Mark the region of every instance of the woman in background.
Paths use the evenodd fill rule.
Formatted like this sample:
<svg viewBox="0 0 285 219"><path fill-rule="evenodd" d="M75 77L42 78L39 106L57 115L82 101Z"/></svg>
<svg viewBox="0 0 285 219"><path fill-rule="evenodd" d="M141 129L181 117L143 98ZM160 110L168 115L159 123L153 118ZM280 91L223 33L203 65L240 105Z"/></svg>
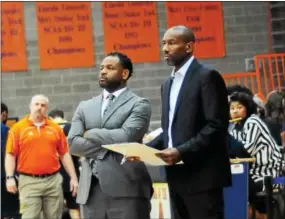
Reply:
<svg viewBox="0 0 285 219"><path fill-rule="evenodd" d="M283 128L285 121L285 98L282 92L281 92L274 90L268 94L265 106L265 121L266 123L269 127L272 135L276 141L276 143L280 146L285 143L285 142L282 142L281 133L283 132Z"/></svg>
<svg viewBox="0 0 285 219"><path fill-rule="evenodd" d="M269 130L267 126L260 117L256 115L256 106L253 101L252 96L245 93L239 92L235 92L230 97L230 111L231 119L240 118L242 119L233 126L229 133L236 139L243 143L246 150L251 156L251 157L256 158L256 162L252 163L249 170L249 201L253 204L256 193L263 190L263 180L264 176L269 175L275 177L279 176L281 164L281 158L282 158L279 146L277 144L271 135Z"/></svg>

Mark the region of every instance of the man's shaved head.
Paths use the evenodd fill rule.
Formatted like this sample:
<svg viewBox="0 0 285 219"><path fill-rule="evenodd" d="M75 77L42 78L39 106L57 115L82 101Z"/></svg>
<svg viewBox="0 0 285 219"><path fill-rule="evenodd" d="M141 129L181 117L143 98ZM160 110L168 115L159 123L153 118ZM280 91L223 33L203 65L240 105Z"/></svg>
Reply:
<svg viewBox="0 0 285 219"><path fill-rule="evenodd" d="M162 49L164 53L164 58L169 66L174 66L176 72L191 56L192 56L194 48L195 37L193 31L189 28L185 26L181 25L177 26L174 26L167 30L164 35L162 41Z"/></svg>
<svg viewBox="0 0 285 219"><path fill-rule="evenodd" d="M193 32L189 27L182 25L176 25L178 26L174 26L168 29L167 32L169 31L174 32L182 37L185 43L191 42L195 42L195 36Z"/></svg>

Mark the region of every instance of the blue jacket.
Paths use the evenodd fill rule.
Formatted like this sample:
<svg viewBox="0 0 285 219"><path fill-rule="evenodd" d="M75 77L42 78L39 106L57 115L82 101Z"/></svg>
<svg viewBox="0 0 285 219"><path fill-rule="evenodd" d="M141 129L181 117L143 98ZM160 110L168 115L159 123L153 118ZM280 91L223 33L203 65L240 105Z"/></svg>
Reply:
<svg viewBox="0 0 285 219"><path fill-rule="evenodd" d="M1 173L1 178L5 178L5 174L4 161L5 158L4 154L5 156L6 143L8 135L9 128L5 125L6 124L1 123L1 170L2 168Z"/></svg>

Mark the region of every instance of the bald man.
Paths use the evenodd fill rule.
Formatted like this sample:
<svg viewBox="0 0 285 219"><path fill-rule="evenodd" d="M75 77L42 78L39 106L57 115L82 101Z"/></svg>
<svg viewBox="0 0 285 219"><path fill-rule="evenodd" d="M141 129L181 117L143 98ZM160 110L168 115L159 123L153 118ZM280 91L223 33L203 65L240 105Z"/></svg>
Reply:
<svg viewBox="0 0 285 219"><path fill-rule="evenodd" d="M163 132L153 140L147 144L152 147L164 151L156 155L170 165L165 167L169 186L174 218L177 219L224 219L224 211L223 188L227 186L231 185L231 176L229 158L227 151L227 132L229 116L229 110L226 87L223 79L219 73L215 70L208 69L198 62L193 54L195 46L195 37L193 32L190 28L183 26L176 26L167 30L162 41L162 49L164 53L164 58L168 65L173 67L169 77L162 85L162 119L161 121ZM184 165L174 165L183 160Z"/></svg>
<svg viewBox="0 0 285 219"><path fill-rule="evenodd" d="M7 191L14 194L19 190L20 204L20 212L22 215L22 219L39 219L42 210L46 219L61 219L63 204L62 181L62 177L59 172L60 166L58 156L70 177L70 190L76 195L78 187L78 180L68 148L67 141L62 129L58 125L47 118L46 116L49 100L45 95L39 94L32 97L30 104L30 114L25 117L12 127L9 133L6 148L5 164L6 176L6 183ZM15 176L15 168L19 174L19 186L16 185ZM17 159L17 168L16 166Z"/></svg>

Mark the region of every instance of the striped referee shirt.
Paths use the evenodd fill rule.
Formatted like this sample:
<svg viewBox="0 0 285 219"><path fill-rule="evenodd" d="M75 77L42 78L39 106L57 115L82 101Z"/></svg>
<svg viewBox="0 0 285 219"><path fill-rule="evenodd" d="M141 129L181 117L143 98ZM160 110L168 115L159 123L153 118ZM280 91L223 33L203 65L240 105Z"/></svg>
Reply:
<svg viewBox="0 0 285 219"><path fill-rule="evenodd" d="M244 125L243 125L242 129L238 129L238 125L230 130L230 134L236 139L243 142L244 146L247 151L252 157L256 158L256 162L252 163L249 171L252 178L255 182L262 180L264 176L269 175L275 177L279 176L281 165L282 155L279 147L271 135L269 130L265 123L256 115L253 114L246 120Z"/></svg>

